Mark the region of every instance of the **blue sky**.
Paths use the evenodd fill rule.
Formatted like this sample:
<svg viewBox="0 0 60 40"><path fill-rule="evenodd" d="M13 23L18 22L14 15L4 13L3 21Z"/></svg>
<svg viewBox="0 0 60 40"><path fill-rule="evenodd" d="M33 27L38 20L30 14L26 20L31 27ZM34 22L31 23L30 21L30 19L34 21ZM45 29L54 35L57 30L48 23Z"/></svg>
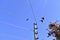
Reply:
<svg viewBox="0 0 60 40"><path fill-rule="evenodd" d="M32 9L31 8L28 0L0 0L0 40L33 40L34 38L33 34L34 36L33 31L33 24L35 21L34 22L34 17L32 11ZM37 23L38 28L39 26L38 33L39 31L38 37L39 35L39 40L51 40L54 38L52 37L47 38L47 30L46 29L48 28L48 24L51 22L53 22L57 20L60 20L60 0L30 0L32 5L33 11L34 11ZM41 23L40 20L43 15L45 18L44 23ZM29 21L26 21L26 18L29 18Z"/></svg>

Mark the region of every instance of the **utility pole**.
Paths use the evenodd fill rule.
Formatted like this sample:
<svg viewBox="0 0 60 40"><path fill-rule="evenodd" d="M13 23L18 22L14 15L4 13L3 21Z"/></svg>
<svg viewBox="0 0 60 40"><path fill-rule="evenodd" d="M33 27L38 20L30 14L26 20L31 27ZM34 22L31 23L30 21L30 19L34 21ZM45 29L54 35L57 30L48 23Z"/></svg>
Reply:
<svg viewBox="0 0 60 40"><path fill-rule="evenodd" d="M34 40L38 40L38 33L37 29L38 29L36 21L33 25L34 25Z"/></svg>

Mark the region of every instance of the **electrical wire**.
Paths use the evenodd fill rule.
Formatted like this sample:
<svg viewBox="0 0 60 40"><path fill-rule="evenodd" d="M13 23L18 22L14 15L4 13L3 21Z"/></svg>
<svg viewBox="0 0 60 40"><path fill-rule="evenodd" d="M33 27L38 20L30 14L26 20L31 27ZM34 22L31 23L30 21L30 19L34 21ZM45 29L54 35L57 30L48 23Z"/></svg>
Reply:
<svg viewBox="0 0 60 40"><path fill-rule="evenodd" d="M28 0L29 3L32 10L32 13L34 17L35 22L36 20L36 19L34 11L30 0Z"/></svg>
<svg viewBox="0 0 60 40"><path fill-rule="evenodd" d="M1 21L0 22L1 23L12 26L13 27L18 29L22 29L26 31L32 31L32 30L27 28L15 25L7 22Z"/></svg>

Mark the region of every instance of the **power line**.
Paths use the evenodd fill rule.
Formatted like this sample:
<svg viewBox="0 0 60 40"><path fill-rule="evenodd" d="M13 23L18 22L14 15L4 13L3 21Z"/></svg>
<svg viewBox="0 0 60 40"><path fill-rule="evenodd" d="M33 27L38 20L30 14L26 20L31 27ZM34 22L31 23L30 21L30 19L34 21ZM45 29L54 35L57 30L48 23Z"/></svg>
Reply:
<svg viewBox="0 0 60 40"><path fill-rule="evenodd" d="M32 31L32 29L25 28L25 27L18 26L14 24L2 21L0 21L0 23L2 23L13 27L18 29L22 29L26 31Z"/></svg>
<svg viewBox="0 0 60 40"><path fill-rule="evenodd" d="M29 3L32 10L32 13L34 17L35 22L36 20L36 19L34 11L30 0L28 0Z"/></svg>

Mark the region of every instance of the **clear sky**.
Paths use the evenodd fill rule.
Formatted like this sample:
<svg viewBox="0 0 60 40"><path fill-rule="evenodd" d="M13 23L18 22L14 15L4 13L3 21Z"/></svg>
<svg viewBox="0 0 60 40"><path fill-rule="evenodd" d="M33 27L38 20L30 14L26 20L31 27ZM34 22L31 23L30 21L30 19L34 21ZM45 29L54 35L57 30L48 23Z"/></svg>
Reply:
<svg viewBox="0 0 60 40"><path fill-rule="evenodd" d="M0 40L33 40L34 39L33 28L33 23L35 22L34 19L34 18L31 7L28 0L0 0ZM38 29L39 35L38 33L39 39L40 40L52 40L52 37L47 38L47 30L46 29L48 28L48 24L51 22L53 22L57 20L60 20L60 0L30 0L32 5L33 11L34 11L37 22ZM45 18L44 23L41 23L40 20L43 15ZM26 18L29 18L29 21L26 21Z"/></svg>

